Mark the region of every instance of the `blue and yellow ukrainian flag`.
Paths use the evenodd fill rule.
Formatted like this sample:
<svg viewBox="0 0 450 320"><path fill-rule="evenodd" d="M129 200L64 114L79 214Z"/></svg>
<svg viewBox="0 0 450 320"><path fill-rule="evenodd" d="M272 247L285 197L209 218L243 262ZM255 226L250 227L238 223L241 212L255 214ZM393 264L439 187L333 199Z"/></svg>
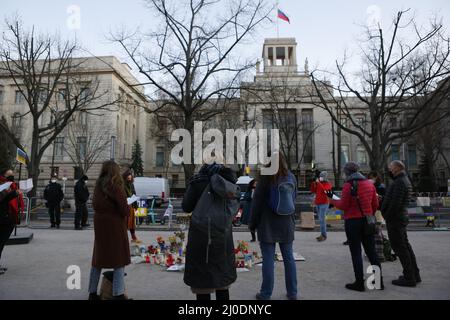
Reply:
<svg viewBox="0 0 450 320"><path fill-rule="evenodd" d="M17 149L16 160L20 163L21 163L25 165L27 164L28 158L27 154L22 150L18 148Z"/></svg>

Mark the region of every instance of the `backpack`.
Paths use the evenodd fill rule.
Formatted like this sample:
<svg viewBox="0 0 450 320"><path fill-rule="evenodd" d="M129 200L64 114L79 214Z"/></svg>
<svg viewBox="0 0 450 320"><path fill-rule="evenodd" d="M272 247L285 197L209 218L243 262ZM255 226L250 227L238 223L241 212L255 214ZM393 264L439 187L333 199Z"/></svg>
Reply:
<svg viewBox="0 0 450 320"><path fill-rule="evenodd" d="M273 212L279 215L291 215L295 213L296 186L296 182L295 178L291 173L286 176L280 177L276 184L272 185L270 188L269 205Z"/></svg>

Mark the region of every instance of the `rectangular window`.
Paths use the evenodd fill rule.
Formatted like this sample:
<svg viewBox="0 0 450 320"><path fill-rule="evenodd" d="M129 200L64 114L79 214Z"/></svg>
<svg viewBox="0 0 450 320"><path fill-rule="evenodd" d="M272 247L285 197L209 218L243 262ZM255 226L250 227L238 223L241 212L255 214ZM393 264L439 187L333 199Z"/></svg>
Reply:
<svg viewBox="0 0 450 320"><path fill-rule="evenodd" d="M55 146L54 144L55 150L55 156L60 157L62 157L64 152L64 137L57 137L55 140Z"/></svg>
<svg viewBox="0 0 450 320"><path fill-rule="evenodd" d="M365 148L362 146L358 146L356 151L357 153L357 161L359 164L366 165L367 163L367 154Z"/></svg>
<svg viewBox="0 0 450 320"><path fill-rule="evenodd" d="M349 161L350 161L349 145L341 145L341 153L340 151L341 164L342 166Z"/></svg>
<svg viewBox="0 0 450 320"><path fill-rule="evenodd" d="M302 109L302 136L303 142L302 142L304 149L304 154L303 163L311 163L313 159L313 111L310 109Z"/></svg>
<svg viewBox="0 0 450 320"><path fill-rule="evenodd" d="M280 130L280 141L286 152L285 156L288 156L287 153L290 149L289 159L291 164L296 164L298 161L298 143L297 139L298 135L297 118L297 113L296 109L283 109L278 111L278 119L277 123Z"/></svg>
<svg viewBox="0 0 450 320"><path fill-rule="evenodd" d="M164 147L157 147L156 152L156 167L163 167L164 165Z"/></svg>
<svg viewBox="0 0 450 320"><path fill-rule="evenodd" d="M80 100L83 102L87 100L89 96L90 92L89 93L89 88L82 88L80 92Z"/></svg>
<svg viewBox="0 0 450 320"><path fill-rule="evenodd" d="M12 119L12 127L13 131L18 131L16 130L20 129L21 123L21 117L20 113L17 112L13 114Z"/></svg>
<svg viewBox="0 0 450 320"><path fill-rule="evenodd" d="M400 159L399 146L400 145L394 144L391 147L391 160L398 160Z"/></svg>
<svg viewBox="0 0 450 320"><path fill-rule="evenodd" d="M4 104L3 103L4 95L4 91L0 90L0 105Z"/></svg>
<svg viewBox="0 0 450 320"><path fill-rule="evenodd" d="M82 160L84 160L86 156L87 146L87 138L85 137L78 137L77 140L78 150L79 158Z"/></svg>
<svg viewBox="0 0 450 320"><path fill-rule="evenodd" d="M417 166L417 157L416 146L414 145L408 145L408 165L411 166Z"/></svg>
<svg viewBox="0 0 450 320"><path fill-rule="evenodd" d="M66 89L59 89L58 92L58 101L60 102L64 102L66 98Z"/></svg>
<svg viewBox="0 0 450 320"><path fill-rule="evenodd" d="M268 50L268 56L269 66L272 66L274 63L273 64L274 60L274 56L273 47L269 47Z"/></svg>
<svg viewBox="0 0 450 320"><path fill-rule="evenodd" d="M277 66L281 66L283 65L286 58L286 56L285 47L276 47L276 64Z"/></svg>
<svg viewBox="0 0 450 320"><path fill-rule="evenodd" d="M87 112L80 112L79 115L79 124L82 126L87 126L88 119L88 115Z"/></svg>
<svg viewBox="0 0 450 320"><path fill-rule="evenodd" d="M24 101L24 97L21 91L20 90L16 90L15 93L15 104L22 104Z"/></svg>

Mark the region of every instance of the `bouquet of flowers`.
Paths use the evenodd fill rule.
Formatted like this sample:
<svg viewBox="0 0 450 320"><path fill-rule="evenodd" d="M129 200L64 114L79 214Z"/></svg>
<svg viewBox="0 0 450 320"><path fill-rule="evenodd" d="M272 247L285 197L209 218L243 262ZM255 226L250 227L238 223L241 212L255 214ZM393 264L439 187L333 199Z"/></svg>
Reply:
<svg viewBox="0 0 450 320"><path fill-rule="evenodd" d="M240 252L244 254L248 254L249 246L250 245L246 242L242 240L239 240L238 243L237 248L235 250L236 253L238 253Z"/></svg>

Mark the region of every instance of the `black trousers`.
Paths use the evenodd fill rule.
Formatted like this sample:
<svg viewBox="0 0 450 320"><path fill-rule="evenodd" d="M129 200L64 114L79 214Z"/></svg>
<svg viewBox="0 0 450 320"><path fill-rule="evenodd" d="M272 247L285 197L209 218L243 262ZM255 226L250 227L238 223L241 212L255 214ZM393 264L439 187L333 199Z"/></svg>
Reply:
<svg viewBox="0 0 450 320"><path fill-rule="evenodd" d="M74 220L75 227L78 227L86 225L88 221L88 211L87 204L85 203L81 204L76 204L75 221Z"/></svg>
<svg viewBox="0 0 450 320"><path fill-rule="evenodd" d="M49 204L49 208L48 206L49 211L50 221L52 225L57 225L59 226L61 222L61 213L60 204Z"/></svg>
<svg viewBox="0 0 450 320"><path fill-rule="evenodd" d="M13 224L0 224L0 259L5 245L9 239L11 234L14 229L15 225Z"/></svg>
<svg viewBox="0 0 450 320"><path fill-rule="evenodd" d="M401 223L392 223L387 222L387 229L388 235L392 248L397 256L398 256L403 268L403 274L406 279L410 280L415 279L415 275L419 275L419 269L417 265L416 258L413 250L409 242L407 235L406 225Z"/></svg>
<svg viewBox="0 0 450 320"><path fill-rule="evenodd" d="M355 219L351 219L345 220L345 230L347 238L349 243L349 247L352 259L353 267L356 281L364 281L364 275L362 255L361 243L364 249L364 250L370 261L371 265L375 265L379 267L381 272L381 265L377 256L375 248L375 244L374 235L368 236L364 235L364 228L365 218L357 218Z"/></svg>

